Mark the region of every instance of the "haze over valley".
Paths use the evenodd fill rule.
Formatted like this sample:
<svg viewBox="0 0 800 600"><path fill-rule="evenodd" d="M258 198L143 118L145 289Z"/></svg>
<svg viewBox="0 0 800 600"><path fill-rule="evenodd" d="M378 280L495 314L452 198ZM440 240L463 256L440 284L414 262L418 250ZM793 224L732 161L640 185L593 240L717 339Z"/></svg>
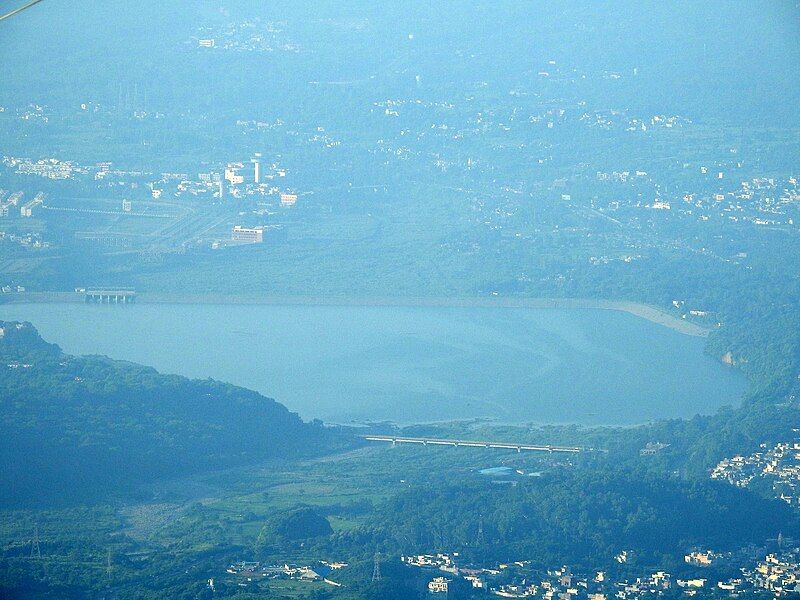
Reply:
<svg viewBox="0 0 800 600"><path fill-rule="evenodd" d="M438 1L108 0L12 0L0 8L0 549L0 598L396 600L505 597L574 600L797 597L800 590L800 7L796 0L708 1Z"/></svg>

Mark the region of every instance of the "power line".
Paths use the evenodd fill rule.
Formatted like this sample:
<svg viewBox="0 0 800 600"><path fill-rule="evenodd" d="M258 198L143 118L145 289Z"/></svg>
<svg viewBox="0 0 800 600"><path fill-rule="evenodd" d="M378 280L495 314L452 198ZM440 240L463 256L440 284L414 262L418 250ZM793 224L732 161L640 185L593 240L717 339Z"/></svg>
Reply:
<svg viewBox="0 0 800 600"><path fill-rule="evenodd" d="M7 19L37 4L43 0L33 0L20 7L0 16L0 21Z"/></svg>

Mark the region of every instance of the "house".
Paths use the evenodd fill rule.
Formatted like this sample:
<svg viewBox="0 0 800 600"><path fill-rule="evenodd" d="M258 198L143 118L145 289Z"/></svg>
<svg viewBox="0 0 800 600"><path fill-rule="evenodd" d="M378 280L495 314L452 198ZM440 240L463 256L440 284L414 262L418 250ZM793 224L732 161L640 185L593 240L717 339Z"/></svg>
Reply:
<svg viewBox="0 0 800 600"><path fill-rule="evenodd" d="M712 551L698 552L696 551L684 556L686 563L694 566L705 567L710 566L713 562L715 557Z"/></svg>
<svg viewBox="0 0 800 600"><path fill-rule="evenodd" d="M447 593L450 580L444 577L434 577L428 584L428 589L430 593Z"/></svg>
<svg viewBox="0 0 800 600"><path fill-rule="evenodd" d="M700 588L705 587L706 579L702 578L696 578L694 579L690 579L684 580L678 579L677 583L679 587L688 588Z"/></svg>

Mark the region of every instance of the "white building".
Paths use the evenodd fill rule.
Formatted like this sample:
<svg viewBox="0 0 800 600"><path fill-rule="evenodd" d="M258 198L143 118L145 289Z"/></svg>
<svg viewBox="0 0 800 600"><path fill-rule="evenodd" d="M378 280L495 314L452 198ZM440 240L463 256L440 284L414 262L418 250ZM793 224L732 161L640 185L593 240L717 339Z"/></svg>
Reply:
<svg viewBox="0 0 800 600"><path fill-rule="evenodd" d="M428 589L430 593L447 593L450 580L444 577L436 577L428 583Z"/></svg>

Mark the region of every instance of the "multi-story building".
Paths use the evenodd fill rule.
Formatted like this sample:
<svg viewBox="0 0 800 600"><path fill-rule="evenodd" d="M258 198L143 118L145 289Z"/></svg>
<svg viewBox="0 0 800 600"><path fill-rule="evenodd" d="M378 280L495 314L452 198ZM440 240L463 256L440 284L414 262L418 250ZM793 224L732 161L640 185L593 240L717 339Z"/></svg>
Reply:
<svg viewBox="0 0 800 600"><path fill-rule="evenodd" d="M246 228L237 225L232 228L231 235L231 241L254 243L259 243L263 242L263 228Z"/></svg>

